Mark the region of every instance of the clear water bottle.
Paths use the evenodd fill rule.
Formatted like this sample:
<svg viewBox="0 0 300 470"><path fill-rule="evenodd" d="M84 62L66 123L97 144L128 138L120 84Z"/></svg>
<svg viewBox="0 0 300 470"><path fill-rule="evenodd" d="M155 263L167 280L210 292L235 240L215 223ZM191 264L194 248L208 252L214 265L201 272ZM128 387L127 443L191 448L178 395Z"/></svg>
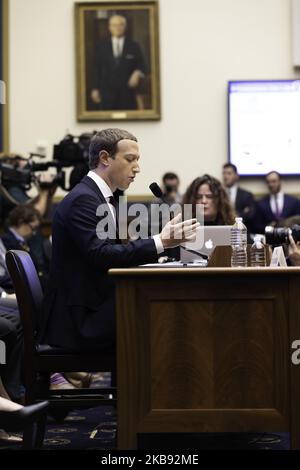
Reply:
<svg viewBox="0 0 300 470"><path fill-rule="evenodd" d="M252 267L262 267L266 266L266 256L265 247L262 241L262 237L259 235L255 235L253 245L251 246L250 253L250 263Z"/></svg>
<svg viewBox="0 0 300 470"><path fill-rule="evenodd" d="M237 217L234 224L231 229L231 245L232 249L231 262L231 267L247 267L247 227L243 224L243 220L241 217Z"/></svg>

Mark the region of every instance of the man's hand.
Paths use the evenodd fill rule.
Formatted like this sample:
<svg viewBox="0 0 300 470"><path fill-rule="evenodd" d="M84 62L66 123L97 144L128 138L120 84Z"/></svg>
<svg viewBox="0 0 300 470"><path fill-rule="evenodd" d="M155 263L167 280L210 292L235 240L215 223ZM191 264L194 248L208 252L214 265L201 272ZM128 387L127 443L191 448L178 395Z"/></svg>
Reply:
<svg viewBox="0 0 300 470"><path fill-rule="evenodd" d="M36 183L39 193L39 194L43 193L43 192L48 194L48 196L53 196L57 188L57 184L53 183L55 176L48 173L43 173L38 176Z"/></svg>
<svg viewBox="0 0 300 470"><path fill-rule="evenodd" d="M169 222L165 225L160 234L160 236L164 249L176 247L182 243L195 240L197 234L197 230L200 226L200 223L195 219L190 219L182 222L182 214L180 213Z"/></svg>
<svg viewBox="0 0 300 470"><path fill-rule="evenodd" d="M300 244L299 242L295 243L295 242L290 232L289 234L289 238L288 255L290 260L292 264L296 266L300 266Z"/></svg>
<svg viewBox="0 0 300 470"><path fill-rule="evenodd" d="M52 198L57 188L57 184L53 184L53 179L54 181L55 176L46 173L42 173L36 181L36 185L38 190L38 194L35 198L31 200L31 203L40 214L43 218L47 211L52 200Z"/></svg>
<svg viewBox="0 0 300 470"><path fill-rule="evenodd" d="M99 104L102 100L101 94L99 90L98 89L94 89L92 90L91 91L91 99L94 103Z"/></svg>
<svg viewBox="0 0 300 470"><path fill-rule="evenodd" d="M42 187L44 183L44 185L47 186L52 184L55 177L55 176L49 173L41 173L38 177L38 182Z"/></svg>
<svg viewBox="0 0 300 470"><path fill-rule="evenodd" d="M143 75L141 71L137 70L135 70L131 75L128 82L128 87L131 88L136 88L139 84L139 82L141 78Z"/></svg>

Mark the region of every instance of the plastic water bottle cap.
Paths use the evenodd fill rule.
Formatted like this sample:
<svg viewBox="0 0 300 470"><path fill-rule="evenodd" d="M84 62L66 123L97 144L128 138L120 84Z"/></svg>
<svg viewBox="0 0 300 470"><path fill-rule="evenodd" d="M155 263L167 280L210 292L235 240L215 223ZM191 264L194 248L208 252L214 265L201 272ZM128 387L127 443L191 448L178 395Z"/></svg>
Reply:
<svg viewBox="0 0 300 470"><path fill-rule="evenodd" d="M240 222L238 221L243 221L243 218L241 217L237 217L236 216L235 221Z"/></svg>

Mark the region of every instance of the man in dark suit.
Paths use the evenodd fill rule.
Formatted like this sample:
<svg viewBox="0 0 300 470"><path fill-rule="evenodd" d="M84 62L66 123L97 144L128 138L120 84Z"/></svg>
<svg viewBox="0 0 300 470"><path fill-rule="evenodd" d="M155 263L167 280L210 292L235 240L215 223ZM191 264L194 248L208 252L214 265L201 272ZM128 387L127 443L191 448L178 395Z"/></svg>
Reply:
<svg viewBox="0 0 300 470"><path fill-rule="evenodd" d="M31 238L35 235L39 227L40 223L40 214L33 206L29 205L19 205L14 208L10 213L7 220L8 225L8 229L2 237L2 241L7 251L8 250L14 249L21 250L30 251L28 243Z"/></svg>
<svg viewBox="0 0 300 470"><path fill-rule="evenodd" d="M197 227L196 220L179 222L180 216L167 224L159 234L149 239L142 239L122 244L118 236L118 211L114 210L113 192L117 189L126 190L139 172L139 149L136 138L126 131L118 129L106 129L95 135L91 141L89 166L91 171L82 180L63 200L58 206L53 219L53 247L49 282L45 302L45 315L42 321L40 339L45 343L69 348L101 350L112 347L115 342L115 293L114 280L106 274L110 268L135 266L140 264L156 262L159 254L167 248L171 248L194 236ZM104 212L108 215L108 233L100 229L105 219ZM174 240L174 231L177 235Z"/></svg>
<svg viewBox="0 0 300 470"><path fill-rule="evenodd" d="M233 163L228 163L223 165L223 183L228 193L230 201L238 216L242 217L245 223L249 229L252 229L252 222L254 217L255 209L255 204L254 199L252 193L243 189L238 186L239 175L238 174L237 168Z"/></svg>
<svg viewBox="0 0 300 470"><path fill-rule="evenodd" d="M36 248L36 244L31 244L32 240L36 240L36 235L39 228L41 219L40 214L37 209L30 204L24 204L15 207L9 214L7 221L8 227L5 233L1 238L6 250L20 250L29 251L39 275L43 288L45 287L45 280L47 275L46 262L42 243L38 251Z"/></svg>
<svg viewBox="0 0 300 470"><path fill-rule="evenodd" d="M300 215L300 203L299 199L284 193L282 189L281 177L279 173L275 171L271 171L264 177L270 194L257 202L257 219L256 224L258 233L264 233L265 226L270 225L276 226L282 220L296 215Z"/></svg>
<svg viewBox="0 0 300 470"><path fill-rule="evenodd" d="M126 18L120 15L112 15L109 20L109 31L112 37L105 41L100 42L96 49L96 65L98 78L91 92L91 98L94 103L99 104L99 107L104 110L132 110L137 109L136 90L145 72L145 65L143 55L139 44L126 36Z"/></svg>

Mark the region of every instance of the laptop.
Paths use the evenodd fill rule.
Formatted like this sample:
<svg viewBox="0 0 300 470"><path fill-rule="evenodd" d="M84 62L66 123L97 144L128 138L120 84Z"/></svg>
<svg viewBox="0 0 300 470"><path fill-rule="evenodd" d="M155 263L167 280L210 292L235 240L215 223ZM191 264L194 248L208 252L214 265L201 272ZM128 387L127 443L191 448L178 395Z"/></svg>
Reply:
<svg viewBox="0 0 300 470"><path fill-rule="evenodd" d="M194 242L191 243L189 242L182 244L180 248L180 258L183 263L192 262L198 259L205 258L205 259L209 258L213 251L216 246L222 246L231 245L231 225L225 226L201 226L200 229L198 244Z"/></svg>

